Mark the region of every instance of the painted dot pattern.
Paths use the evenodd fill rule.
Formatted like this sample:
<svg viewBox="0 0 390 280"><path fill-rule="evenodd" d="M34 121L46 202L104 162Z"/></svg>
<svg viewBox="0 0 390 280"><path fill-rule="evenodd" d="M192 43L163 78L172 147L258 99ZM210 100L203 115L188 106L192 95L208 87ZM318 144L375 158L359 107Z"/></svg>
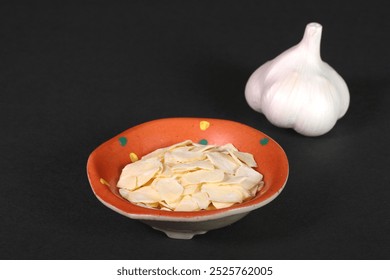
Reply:
<svg viewBox="0 0 390 280"><path fill-rule="evenodd" d="M129 155L131 162L135 162L139 160L138 155L133 152L132 151Z"/></svg>
<svg viewBox="0 0 390 280"><path fill-rule="evenodd" d="M201 130L204 131L208 129L210 125L211 124L207 121L200 121L199 125Z"/></svg>
<svg viewBox="0 0 390 280"><path fill-rule="evenodd" d="M121 137L118 139L121 146L125 146L127 143L127 138L125 137Z"/></svg>
<svg viewBox="0 0 390 280"><path fill-rule="evenodd" d="M100 178L100 183L109 187L110 187L110 185L104 178Z"/></svg>
<svg viewBox="0 0 390 280"><path fill-rule="evenodd" d="M269 142L269 138L265 138L267 137L260 139L260 144L263 146L267 145Z"/></svg>

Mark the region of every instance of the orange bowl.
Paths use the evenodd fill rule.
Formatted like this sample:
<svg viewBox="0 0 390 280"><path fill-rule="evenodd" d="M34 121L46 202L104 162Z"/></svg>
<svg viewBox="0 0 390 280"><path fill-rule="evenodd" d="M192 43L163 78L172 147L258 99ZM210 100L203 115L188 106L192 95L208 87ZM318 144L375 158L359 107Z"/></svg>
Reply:
<svg viewBox="0 0 390 280"><path fill-rule="evenodd" d="M102 144L90 154L87 164L87 174L92 189L97 198L105 205L115 211L130 218L139 220L153 227L166 233L171 238L190 239L196 234L202 234L210 230L219 228L229 225L242 218L251 211L261 207L275 199L283 189L287 181L289 169L287 157L284 151L275 141L265 134L249 126L229 120L201 118L167 118L147 122L133 127L123 132ZM253 154L258 166L256 170L264 175L264 188L251 200L222 209L187 212L167 211L141 207L131 203L120 196L118 189L116 185L123 167L138 158L159 148L165 147L186 140L191 140L198 143L222 145L231 142L238 150Z"/></svg>

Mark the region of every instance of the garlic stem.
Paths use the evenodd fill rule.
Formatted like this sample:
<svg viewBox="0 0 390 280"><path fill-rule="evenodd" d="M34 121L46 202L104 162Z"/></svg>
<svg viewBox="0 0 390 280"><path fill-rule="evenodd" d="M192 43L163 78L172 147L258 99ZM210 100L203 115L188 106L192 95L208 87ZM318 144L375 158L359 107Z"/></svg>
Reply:
<svg viewBox="0 0 390 280"><path fill-rule="evenodd" d="M322 27L323 26L318 23L312 22L307 25L305 29L304 35L299 45L304 47L306 49L306 53L307 57L316 60L321 60L320 51L320 47L322 31Z"/></svg>

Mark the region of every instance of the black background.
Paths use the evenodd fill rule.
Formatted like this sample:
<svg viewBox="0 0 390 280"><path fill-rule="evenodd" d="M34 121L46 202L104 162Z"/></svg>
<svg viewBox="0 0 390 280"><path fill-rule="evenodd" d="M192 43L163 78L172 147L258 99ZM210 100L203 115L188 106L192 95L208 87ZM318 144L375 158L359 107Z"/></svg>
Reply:
<svg viewBox="0 0 390 280"><path fill-rule="evenodd" d="M369 259L390 259L390 211L389 108L390 104L389 53L389 21L385 1L346 2L338 1L260 1L118 1L36 2L28 5L2 3L0 7L0 118L1 122L0 254L1 259ZM141 223L121 216L102 205L94 196L89 186L85 169L88 156L98 145L128 128L153 119L178 116L223 118L241 122L263 131L280 143L289 158L290 175L286 188L276 200L233 225L187 241L173 240ZM306 24L313 21L323 24L322 58L345 78L351 93L350 109L332 131L321 137L311 138L271 125L264 116L250 109L244 98L244 87L251 73L259 66L300 41Z"/></svg>

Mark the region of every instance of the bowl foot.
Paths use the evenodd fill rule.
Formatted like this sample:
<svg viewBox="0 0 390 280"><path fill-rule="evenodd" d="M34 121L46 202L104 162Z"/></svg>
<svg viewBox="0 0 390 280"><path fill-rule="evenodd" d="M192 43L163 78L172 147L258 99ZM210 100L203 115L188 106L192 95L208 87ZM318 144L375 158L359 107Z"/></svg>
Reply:
<svg viewBox="0 0 390 280"><path fill-rule="evenodd" d="M162 228L152 227L155 229L164 232L169 238L176 239L180 239L187 240L191 239L196 235L204 234L208 231L175 231L163 229Z"/></svg>

